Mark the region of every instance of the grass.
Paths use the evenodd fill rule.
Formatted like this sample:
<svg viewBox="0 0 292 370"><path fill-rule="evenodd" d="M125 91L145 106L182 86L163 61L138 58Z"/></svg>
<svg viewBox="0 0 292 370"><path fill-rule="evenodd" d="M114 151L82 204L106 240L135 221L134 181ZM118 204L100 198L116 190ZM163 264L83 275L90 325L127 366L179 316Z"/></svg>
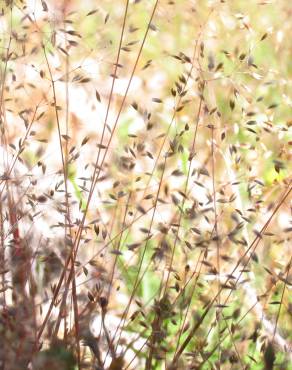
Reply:
<svg viewBox="0 0 292 370"><path fill-rule="evenodd" d="M288 36L291 32L287 2L203 1L109 1L81 3L77 0L61 5L53 0L28 3L7 1L1 5L1 76L0 227L1 237L0 330L1 334L0 367L4 369L102 369L107 370L156 369L290 369L292 341L291 330L291 189L291 74Z"/></svg>

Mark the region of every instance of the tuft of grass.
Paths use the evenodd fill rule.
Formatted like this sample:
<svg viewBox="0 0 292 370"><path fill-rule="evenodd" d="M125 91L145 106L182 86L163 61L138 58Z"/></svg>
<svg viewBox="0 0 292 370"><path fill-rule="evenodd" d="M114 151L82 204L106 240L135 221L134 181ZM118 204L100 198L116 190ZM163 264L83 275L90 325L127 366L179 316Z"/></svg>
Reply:
<svg viewBox="0 0 292 370"><path fill-rule="evenodd" d="M7 370L28 369L170 370L191 369L290 369L292 361L291 299L292 271L291 244L292 221L291 214L291 63L289 54L291 27L287 2L204 1L124 0L81 3L77 0L61 4L53 0L23 3L6 0L1 6L0 111L0 367Z"/></svg>

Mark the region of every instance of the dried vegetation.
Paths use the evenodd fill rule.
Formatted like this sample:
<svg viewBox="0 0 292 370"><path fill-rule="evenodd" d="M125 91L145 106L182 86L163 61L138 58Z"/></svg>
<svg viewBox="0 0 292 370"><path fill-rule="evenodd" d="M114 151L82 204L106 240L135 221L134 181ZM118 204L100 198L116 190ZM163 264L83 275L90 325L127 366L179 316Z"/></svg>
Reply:
<svg viewBox="0 0 292 370"><path fill-rule="evenodd" d="M152 369L291 369L292 352L291 161L292 134L291 99L291 8L288 1L197 1L141 0L63 1L3 0L0 6L1 79L0 94L0 121L1 139L0 162L0 272L0 369L97 369L101 370Z"/></svg>

